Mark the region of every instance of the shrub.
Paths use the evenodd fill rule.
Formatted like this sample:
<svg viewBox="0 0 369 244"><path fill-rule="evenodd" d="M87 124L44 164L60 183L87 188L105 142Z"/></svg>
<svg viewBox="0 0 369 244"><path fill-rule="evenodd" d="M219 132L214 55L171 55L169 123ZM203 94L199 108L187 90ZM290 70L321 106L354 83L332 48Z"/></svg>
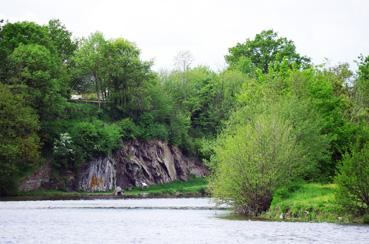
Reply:
<svg viewBox="0 0 369 244"><path fill-rule="evenodd" d="M79 166L79 164L94 157L104 156L110 154L114 150L120 147L121 130L116 124L107 124L99 120L95 120L90 122L82 121L74 122L69 129L68 133L64 133L60 134L60 138L54 142L54 155L56 159L55 165L59 168L62 167L68 169L74 169Z"/></svg>
<svg viewBox="0 0 369 244"><path fill-rule="evenodd" d="M351 154L347 153L343 156L342 163L338 169L338 173L335 179L338 186L337 201L346 209L350 211L355 214L362 215L369 212L369 143L367 143L362 146L358 145L354 146Z"/></svg>
<svg viewBox="0 0 369 244"><path fill-rule="evenodd" d="M87 153L85 154L97 157L95 156L107 155L120 146L121 130L117 125L113 124L107 124L98 120L90 122L79 122L72 128L71 133L73 140L79 148L83 150L83 153Z"/></svg>
<svg viewBox="0 0 369 244"><path fill-rule="evenodd" d="M121 129L122 135L123 140L130 140L140 138L142 131L140 127L135 124L131 118L126 118L121 120L116 123L119 128Z"/></svg>
<svg viewBox="0 0 369 244"><path fill-rule="evenodd" d="M73 143L71 136L67 132L65 133L61 133L59 137L59 139L55 139L54 144L53 150L55 162L54 161L54 166L55 166L60 169L62 168L66 169L69 168L70 164L75 161L75 146Z"/></svg>
<svg viewBox="0 0 369 244"><path fill-rule="evenodd" d="M156 118L155 119L154 113L148 113L148 112L141 115L138 123L140 128L141 128L142 132L140 136L142 138L139 138L145 140L152 139L158 139L167 140L168 138L168 130L164 123L159 122Z"/></svg>
<svg viewBox="0 0 369 244"><path fill-rule="evenodd" d="M222 200L227 201L234 205L236 212L251 216L255 216L260 214L268 209L271 203L273 193L277 187L287 183L294 178L298 176L302 168L301 163L302 151L297 143L296 138L293 133L292 127L288 122L273 114L264 114L255 117L254 121L247 124L238 126L234 133L226 135L215 149L215 156L217 161L217 165L215 169L215 175L212 179L211 186L214 196Z"/></svg>

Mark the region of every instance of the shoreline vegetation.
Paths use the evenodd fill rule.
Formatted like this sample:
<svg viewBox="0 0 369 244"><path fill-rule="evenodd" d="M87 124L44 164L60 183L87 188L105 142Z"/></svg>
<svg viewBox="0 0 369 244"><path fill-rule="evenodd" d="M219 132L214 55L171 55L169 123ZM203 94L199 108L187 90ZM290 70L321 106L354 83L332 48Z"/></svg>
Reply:
<svg viewBox="0 0 369 244"><path fill-rule="evenodd" d="M232 213L222 218L233 220L249 220L274 221L299 222L324 222L342 224L368 224L368 217L358 217L345 213L335 201L335 193L338 187L334 184L306 183L302 182L285 187L282 187L275 193L269 210L257 217L252 217L240 215ZM11 196L0 199L0 201L54 200L85 200L108 199L134 199L157 198L173 198L204 197L212 197L208 188L208 178L195 178L188 181L178 181L157 185L148 186L147 188L134 188L124 191L123 196L114 196L113 191L99 192L69 192L57 190L40 190L20 193L16 196Z"/></svg>
<svg viewBox="0 0 369 244"><path fill-rule="evenodd" d="M24 177L33 173L36 167L50 161L51 183L48 187L61 190L70 189L78 190L81 183L76 181L91 162L117 153L125 162L116 174L116 182L138 181L147 182L140 177L145 174L145 165L137 162L128 154L121 154L122 148L133 140L143 141L160 140L178 148L184 155L203 162L212 174L207 178L126 190L124 197L186 197L209 196L228 202L235 214L272 220L348 223L369 223L369 54L358 54L357 69L353 70L347 62L334 65L313 63L309 57L299 53L294 42L271 29L265 30L229 48L225 56L226 68L216 71L204 65L191 66L193 59L189 51L181 51L175 58L175 68L158 73L152 69L154 62L142 60L140 48L132 41L122 38L108 39L100 32L91 33L88 37L73 38L71 32L58 20L51 20L45 25L25 21L12 23L0 21L0 149L0 197L15 196ZM67 192L52 190L39 190L20 194L16 197L0 199L24 200L29 199L80 199L113 198L113 192ZM162 182L171 171L162 159L168 169L159 172L154 182ZM110 176L102 181L112 183L110 166L106 162L103 175ZM96 181L90 180L84 183L87 191L93 191ZM125 181L126 172L136 172L131 179ZM95 102L72 101L81 98ZM165 154L158 147L154 154ZM142 158L146 158L146 149L142 149ZM94 171L90 177L98 177ZM186 160L176 160L180 164Z"/></svg>

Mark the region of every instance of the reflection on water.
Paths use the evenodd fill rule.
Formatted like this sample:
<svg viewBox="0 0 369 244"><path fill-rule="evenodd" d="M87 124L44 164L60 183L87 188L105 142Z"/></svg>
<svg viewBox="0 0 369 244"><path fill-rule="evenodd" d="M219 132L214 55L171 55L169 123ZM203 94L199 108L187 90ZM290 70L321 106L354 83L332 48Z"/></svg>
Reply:
<svg viewBox="0 0 369 244"><path fill-rule="evenodd" d="M369 243L369 226L340 225L330 224L251 221L228 220L220 217L227 215L229 211L225 210L225 206L217 206L209 199L169 199L115 200L41 201L0 202L0 243Z"/></svg>

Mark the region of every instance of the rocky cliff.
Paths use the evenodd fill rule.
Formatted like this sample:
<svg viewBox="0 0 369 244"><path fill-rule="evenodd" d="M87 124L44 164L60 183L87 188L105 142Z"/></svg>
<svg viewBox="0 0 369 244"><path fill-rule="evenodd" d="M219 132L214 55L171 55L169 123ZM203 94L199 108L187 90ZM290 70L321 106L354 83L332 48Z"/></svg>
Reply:
<svg viewBox="0 0 369 244"><path fill-rule="evenodd" d="M115 152L112 156L93 160L90 162L81 170L78 182L78 189L86 191L102 191L111 190L118 186L123 188L164 183L177 180L186 180L192 176L204 176L208 174L208 170L199 160L187 157L175 146L170 146L165 142L157 140L152 140L144 142L134 141L126 143L119 151Z"/></svg>
<svg viewBox="0 0 369 244"><path fill-rule="evenodd" d="M44 165L43 165L31 175L23 179L20 183L18 187L19 191L21 191L25 192L35 190L40 188L48 184L50 180L51 170L50 164L48 163Z"/></svg>

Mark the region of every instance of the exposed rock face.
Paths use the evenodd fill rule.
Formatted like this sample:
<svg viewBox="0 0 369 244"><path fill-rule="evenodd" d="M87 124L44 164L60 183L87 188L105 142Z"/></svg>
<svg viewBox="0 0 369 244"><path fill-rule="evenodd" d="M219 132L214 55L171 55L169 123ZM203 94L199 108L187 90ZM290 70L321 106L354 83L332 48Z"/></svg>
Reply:
<svg viewBox="0 0 369 244"><path fill-rule="evenodd" d="M204 176L209 173L207 168L198 160L186 157L177 147L171 146L162 141L154 140L143 142L134 141L127 143L111 157L102 158L90 162L85 169L83 169L80 175L79 185L79 189L86 191L103 191L115 189L116 185L125 188L136 186L142 186L144 183L148 185L170 182L176 180L186 180L191 176Z"/></svg>
<svg viewBox="0 0 369 244"><path fill-rule="evenodd" d="M115 188L116 184L116 163L114 159L109 157L105 157L107 158L102 158L91 161L88 165L87 169L82 172L79 182L79 189L86 191L106 191Z"/></svg>
<svg viewBox="0 0 369 244"><path fill-rule="evenodd" d="M23 179L20 183L19 188L18 186L19 191L21 191L25 192L34 190L38 189L44 185L48 184L50 180L51 168L49 163L46 163L37 170L31 175Z"/></svg>

